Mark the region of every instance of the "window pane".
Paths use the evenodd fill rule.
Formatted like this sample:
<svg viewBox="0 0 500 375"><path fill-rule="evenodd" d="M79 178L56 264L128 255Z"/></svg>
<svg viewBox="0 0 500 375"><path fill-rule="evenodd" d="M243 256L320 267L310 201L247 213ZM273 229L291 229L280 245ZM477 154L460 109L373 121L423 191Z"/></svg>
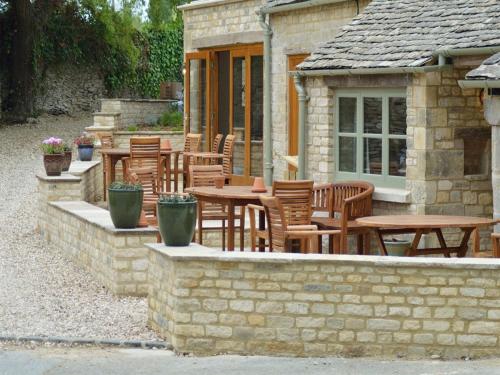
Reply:
<svg viewBox="0 0 500 375"><path fill-rule="evenodd" d="M380 139L364 138L363 157L364 173L370 174L374 174L378 175L382 174L382 140Z"/></svg>
<svg viewBox="0 0 500 375"><path fill-rule="evenodd" d="M352 133L356 132L356 104L357 98L340 97L339 100L339 131L341 132Z"/></svg>
<svg viewBox="0 0 500 375"><path fill-rule="evenodd" d="M402 139L389 139L389 174L393 176L406 176L406 140Z"/></svg>
<svg viewBox="0 0 500 375"><path fill-rule="evenodd" d="M246 103L245 92L245 57L235 57L233 60L233 133L235 136L235 143L233 153L233 173L237 175L244 175L245 149L245 107Z"/></svg>
<svg viewBox="0 0 500 375"><path fill-rule="evenodd" d="M356 172L356 138L348 137L339 137L339 171L346 172Z"/></svg>
<svg viewBox="0 0 500 375"><path fill-rule="evenodd" d="M375 98L365 97L363 102L364 114L364 133L371 134L382 134L382 98Z"/></svg>
<svg viewBox="0 0 500 375"><path fill-rule="evenodd" d="M262 147L263 125L263 56L252 56L251 59L251 136L251 163L250 174L253 176L262 176L263 172L263 152Z"/></svg>
<svg viewBox="0 0 500 375"><path fill-rule="evenodd" d="M406 98L389 98L389 134L406 135Z"/></svg>

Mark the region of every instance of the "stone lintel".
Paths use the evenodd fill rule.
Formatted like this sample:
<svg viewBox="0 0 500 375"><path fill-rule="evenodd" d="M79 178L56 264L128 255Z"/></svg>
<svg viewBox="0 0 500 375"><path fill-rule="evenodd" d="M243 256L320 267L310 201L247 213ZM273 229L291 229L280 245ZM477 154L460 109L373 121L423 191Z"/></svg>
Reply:
<svg viewBox="0 0 500 375"><path fill-rule="evenodd" d="M192 42L192 48L196 49L213 47L218 46L241 44L259 43L263 42L263 31L252 31L250 32L246 32L232 33L221 35L204 37L195 39Z"/></svg>
<svg viewBox="0 0 500 375"><path fill-rule="evenodd" d="M383 75L357 75L335 76L327 76L324 78L327 86L338 88L382 88L380 87L389 88L396 88L405 87L411 84L412 78L412 74L385 74Z"/></svg>

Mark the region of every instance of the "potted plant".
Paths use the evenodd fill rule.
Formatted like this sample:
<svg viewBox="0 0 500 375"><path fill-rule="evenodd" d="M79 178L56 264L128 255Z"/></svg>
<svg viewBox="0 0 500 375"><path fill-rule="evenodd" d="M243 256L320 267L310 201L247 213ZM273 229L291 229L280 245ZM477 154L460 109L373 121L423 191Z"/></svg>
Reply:
<svg viewBox="0 0 500 375"><path fill-rule="evenodd" d="M163 196L158 200L157 207L157 214L160 232L165 245L170 246L185 246L189 245L193 237L195 229L197 214L197 201L195 197L191 195L172 194L174 195Z"/></svg>
<svg viewBox="0 0 500 375"><path fill-rule="evenodd" d="M78 157L80 161L91 161L93 153L95 141L95 137L91 134L84 131L80 136L76 138L74 142L78 147Z"/></svg>
<svg viewBox="0 0 500 375"><path fill-rule="evenodd" d="M63 146L63 162L62 171L68 171L71 164L72 158L72 150L71 146L66 143L64 143Z"/></svg>
<svg viewBox="0 0 500 375"><path fill-rule="evenodd" d="M63 141L59 138L54 137L50 137L42 142L42 150L44 154L44 158L43 158L45 170L48 176L60 176L62 171L63 163Z"/></svg>
<svg viewBox="0 0 500 375"><path fill-rule="evenodd" d="M131 229L137 227L141 215L143 200L143 189L140 184L136 184L121 182L114 182L108 189L108 201L111 218L113 223L116 228L125 229Z"/></svg>

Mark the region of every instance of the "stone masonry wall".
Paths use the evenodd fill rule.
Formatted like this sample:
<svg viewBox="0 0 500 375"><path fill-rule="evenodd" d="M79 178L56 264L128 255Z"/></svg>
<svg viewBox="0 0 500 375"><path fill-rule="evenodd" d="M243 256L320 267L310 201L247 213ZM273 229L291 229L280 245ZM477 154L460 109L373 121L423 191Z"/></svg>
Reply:
<svg viewBox="0 0 500 375"><path fill-rule="evenodd" d="M202 249L170 249L157 245L149 245L154 251L150 252L149 324L179 352L193 352L199 355L230 353L246 355L327 356L380 356L421 358L436 355L448 359L467 357L476 358L500 354L499 334L500 330L500 261L480 259L434 259L286 254L222 254Z"/></svg>
<svg viewBox="0 0 500 375"><path fill-rule="evenodd" d="M66 64L65 65L53 66L48 69L40 86L40 90L37 94L35 100L35 108L39 111L54 114L70 114L84 111L89 112L97 109L99 104L98 100L106 95L106 91L103 78L98 67L89 67Z"/></svg>
<svg viewBox="0 0 500 375"><path fill-rule="evenodd" d="M288 76L288 55L310 54L322 43L333 39L343 26L349 23L357 13L356 2L347 2L311 7L300 10L271 14L271 27L273 31L272 44L272 113L273 132L274 174L276 179L282 179L287 168L287 164L281 156L288 155L288 127L289 121ZM326 128L318 127L308 133L316 136L320 134L321 139L310 139L309 151L316 151L308 167L310 175L324 180L332 161L331 157L326 149L330 146L331 139L325 139L329 135ZM318 88L313 94L316 99L308 104L315 109L309 111L309 116L326 116L330 111L323 111L325 93ZM363 0L359 1L360 13L370 1ZM315 124L314 118L308 124Z"/></svg>
<svg viewBox="0 0 500 375"><path fill-rule="evenodd" d="M108 211L81 201L75 202L53 202L48 204L47 214L41 224L41 233L46 240L61 249L68 258L72 260L92 274L94 278L112 292L119 295L140 296L148 295L148 250L143 244L156 241L157 230L152 228L145 228L126 230L114 228Z"/></svg>
<svg viewBox="0 0 500 375"><path fill-rule="evenodd" d="M170 140L173 150L183 150L184 144L184 134L182 131L178 132L167 131L163 132L151 132L141 131L133 132L121 131L113 132L113 139L115 147L124 148L129 148L130 144L130 138L135 137L139 137L143 136L147 137L154 136L159 136L162 140L166 139Z"/></svg>

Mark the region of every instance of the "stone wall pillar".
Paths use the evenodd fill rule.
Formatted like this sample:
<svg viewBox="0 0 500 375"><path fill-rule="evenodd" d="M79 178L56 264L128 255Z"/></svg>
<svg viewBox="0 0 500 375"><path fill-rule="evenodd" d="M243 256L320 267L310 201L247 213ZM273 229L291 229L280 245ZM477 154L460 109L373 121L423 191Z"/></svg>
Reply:
<svg viewBox="0 0 500 375"><path fill-rule="evenodd" d="M486 119L492 127L492 179L493 201L493 215L494 219L500 219L500 148L498 144L500 141L500 96L492 96L485 100L485 117ZM494 232L499 232L500 230L499 225L497 225Z"/></svg>

